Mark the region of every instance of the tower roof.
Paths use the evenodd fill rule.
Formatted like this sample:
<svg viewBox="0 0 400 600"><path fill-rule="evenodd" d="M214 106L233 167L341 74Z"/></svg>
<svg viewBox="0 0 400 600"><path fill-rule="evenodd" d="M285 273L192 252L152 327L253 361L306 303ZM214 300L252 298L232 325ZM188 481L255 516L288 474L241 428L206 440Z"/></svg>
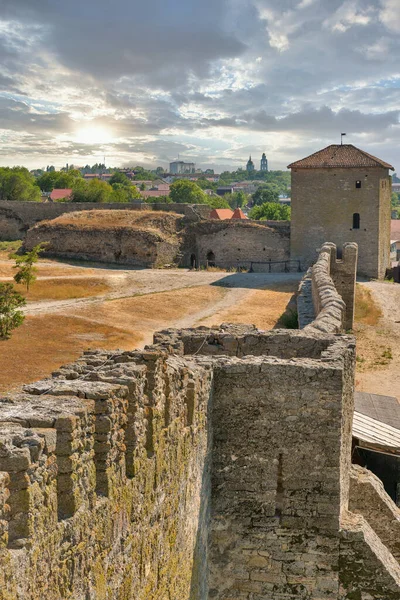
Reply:
<svg viewBox="0 0 400 600"><path fill-rule="evenodd" d="M362 168L381 167L394 170L393 166L370 154L358 148L351 144L333 144L298 161L291 163L287 168Z"/></svg>

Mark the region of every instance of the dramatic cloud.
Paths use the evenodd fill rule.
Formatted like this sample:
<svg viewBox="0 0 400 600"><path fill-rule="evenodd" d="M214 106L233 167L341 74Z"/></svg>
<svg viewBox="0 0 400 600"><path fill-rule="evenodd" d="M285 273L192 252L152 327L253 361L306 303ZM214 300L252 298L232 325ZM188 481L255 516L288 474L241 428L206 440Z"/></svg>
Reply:
<svg viewBox="0 0 400 600"><path fill-rule="evenodd" d="M347 131L347 140L395 164L400 161L398 145L400 102L400 20L397 0L270 0L202 0L149 0L143 4L126 0L66 1L56 0L3 0L0 25L0 109L1 163L35 165L95 162L105 156L108 164L166 165L179 154L201 166L219 169L244 165L249 153L256 157L265 150L272 168L283 168L290 162L339 139L340 132Z"/></svg>

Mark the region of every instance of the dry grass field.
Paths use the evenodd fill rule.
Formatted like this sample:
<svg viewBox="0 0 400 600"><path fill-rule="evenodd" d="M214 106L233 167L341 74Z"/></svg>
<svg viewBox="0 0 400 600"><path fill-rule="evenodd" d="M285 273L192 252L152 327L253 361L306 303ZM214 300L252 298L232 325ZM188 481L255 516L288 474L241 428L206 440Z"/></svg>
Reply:
<svg viewBox="0 0 400 600"><path fill-rule="evenodd" d="M61 278L57 279L39 279L33 284L28 293L23 285L15 285L16 290L25 296L28 301L33 301L60 300L89 297L104 294L111 289L104 279L86 278Z"/></svg>
<svg viewBox="0 0 400 600"><path fill-rule="evenodd" d="M298 274L241 274L221 272L192 272L185 270L158 271L154 270L113 269L105 265L71 264L41 258L38 264L38 278L27 295L26 318L22 326L15 331L10 339L0 342L0 393L17 388L21 385L47 376L61 365L73 361L87 348L132 349L152 342L153 333L157 330L169 327L181 328L202 325L217 325L224 321L253 323L263 329L274 328L290 302L298 284ZM9 259L5 249L0 249L0 280L12 281L14 260ZM18 286L19 291L24 292L22 286Z"/></svg>
<svg viewBox="0 0 400 600"><path fill-rule="evenodd" d="M198 321L197 325L217 325L223 322L242 323L254 324L258 329L269 329L274 328L278 324L283 313L291 308L295 309L296 305L294 296L298 286L298 282L294 281L290 281L269 286L263 289L252 290L239 302L235 305L217 312L210 317Z"/></svg>
<svg viewBox="0 0 400 600"><path fill-rule="evenodd" d="M62 364L73 361L88 347L115 349L132 349L144 343L151 343L153 332L158 329L179 324L179 320L206 308L210 309L224 298L228 290L221 287L201 286L114 300L107 300L75 310L69 309L62 314L52 312L37 316L28 316L22 326L14 332L10 340L0 342L0 391L2 392L48 375Z"/></svg>

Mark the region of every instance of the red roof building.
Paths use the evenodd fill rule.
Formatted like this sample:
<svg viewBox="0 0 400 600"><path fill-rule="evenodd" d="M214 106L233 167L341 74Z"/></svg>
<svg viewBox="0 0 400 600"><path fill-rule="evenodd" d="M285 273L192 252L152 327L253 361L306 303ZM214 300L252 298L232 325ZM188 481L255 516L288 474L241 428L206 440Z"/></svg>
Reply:
<svg viewBox="0 0 400 600"><path fill-rule="evenodd" d="M70 188L64 188L62 189L55 189L51 192L49 198L53 201L55 201L63 199L70 199L72 193L72 189Z"/></svg>
<svg viewBox="0 0 400 600"><path fill-rule="evenodd" d="M391 240L400 240L400 219L393 220L392 218L391 223L391 231L390 236Z"/></svg>
<svg viewBox="0 0 400 600"><path fill-rule="evenodd" d="M244 220L248 219L248 218L244 213L241 208L236 208L234 211L232 216L231 219L235 219Z"/></svg>
<svg viewBox="0 0 400 600"><path fill-rule="evenodd" d="M213 209L210 214L210 219L225 220L231 219L233 215L233 211L230 209Z"/></svg>
<svg viewBox="0 0 400 600"><path fill-rule="evenodd" d="M350 144L337 145L333 144L298 161L291 163L288 168L298 169L319 168L356 168L381 167L394 170L393 166L370 154Z"/></svg>

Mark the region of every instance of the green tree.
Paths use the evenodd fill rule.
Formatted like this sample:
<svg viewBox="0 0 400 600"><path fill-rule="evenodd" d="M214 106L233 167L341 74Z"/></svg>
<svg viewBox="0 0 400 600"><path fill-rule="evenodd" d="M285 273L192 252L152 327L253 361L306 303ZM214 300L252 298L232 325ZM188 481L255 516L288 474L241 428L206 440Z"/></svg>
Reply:
<svg viewBox="0 0 400 600"><path fill-rule="evenodd" d="M267 202L263 204L255 206L250 210L249 216L251 219L260 220L285 220L290 221L291 211L290 207L285 205L280 205L279 203Z"/></svg>
<svg viewBox="0 0 400 600"><path fill-rule="evenodd" d="M279 199L279 191L274 184L265 184L267 185L260 186L252 196L253 203L256 205L261 205L269 202L273 203L277 203Z"/></svg>
<svg viewBox="0 0 400 600"><path fill-rule="evenodd" d="M391 204L392 208L394 208L400 205L399 194L395 192L392 192L391 199Z"/></svg>
<svg viewBox="0 0 400 600"><path fill-rule="evenodd" d="M140 189L141 191L145 191L146 190L146 186L144 182L142 184L141 182Z"/></svg>
<svg viewBox="0 0 400 600"><path fill-rule="evenodd" d="M127 176L123 173L116 171L112 176L109 181L110 186L111 185L116 184L121 184L127 186L131 185L129 180Z"/></svg>
<svg viewBox="0 0 400 600"><path fill-rule="evenodd" d="M120 202L124 203L129 202L135 199L140 199L140 195L135 186L129 183L126 185L119 183L115 183L111 185L112 189L112 193L110 199L111 202Z"/></svg>
<svg viewBox="0 0 400 600"><path fill-rule="evenodd" d="M224 195L224 199L228 202L228 204L233 211L237 208L241 208L245 205L247 204L248 199L246 194L241 190L236 192L227 194Z"/></svg>
<svg viewBox="0 0 400 600"><path fill-rule="evenodd" d="M0 167L0 200L13 201L40 201L40 189L37 187L34 176L24 167Z"/></svg>
<svg viewBox="0 0 400 600"><path fill-rule="evenodd" d="M28 293L30 286L36 279L37 268L33 265L38 261L40 252L44 250L47 244L45 243L41 243L35 246L34 246L32 250L21 255L14 254L13 257L15 259L16 263L13 268L17 269L14 279L16 283L25 285Z"/></svg>
<svg viewBox="0 0 400 600"><path fill-rule="evenodd" d="M207 195L203 192L201 188L193 182L188 180L176 180L170 187L170 197L172 202L177 203L202 204L207 204Z"/></svg>
<svg viewBox="0 0 400 600"><path fill-rule="evenodd" d="M72 189L72 201L77 202L107 203L112 201L113 189L107 182L97 179L93 179L88 182L84 180L76 181Z"/></svg>
<svg viewBox="0 0 400 600"><path fill-rule="evenodd" d="M73 188L77 180L82 179L80 171L73 169L74 170L62 171L50 171L45 173L36 179L37 184L43 192L50 192L54 189Z"/></svg>
<svg viewBox="0 0 400 600"><path fill-rule="evenodd" d="M19 309L26 304L25 298L17 292L11 283L0 283L0 339L5 340L9 338L13 329L14 329L21 325L25 318L23 314Z"/></svg>
<svg viewBox="0 0 400 600"><path fill-rule="evenodd" d="M214 196L206 196L206 201L205 199L204 203L207 204L212 208L230 208L230 206L228 202L225 198L226 197Z"/></svg>

